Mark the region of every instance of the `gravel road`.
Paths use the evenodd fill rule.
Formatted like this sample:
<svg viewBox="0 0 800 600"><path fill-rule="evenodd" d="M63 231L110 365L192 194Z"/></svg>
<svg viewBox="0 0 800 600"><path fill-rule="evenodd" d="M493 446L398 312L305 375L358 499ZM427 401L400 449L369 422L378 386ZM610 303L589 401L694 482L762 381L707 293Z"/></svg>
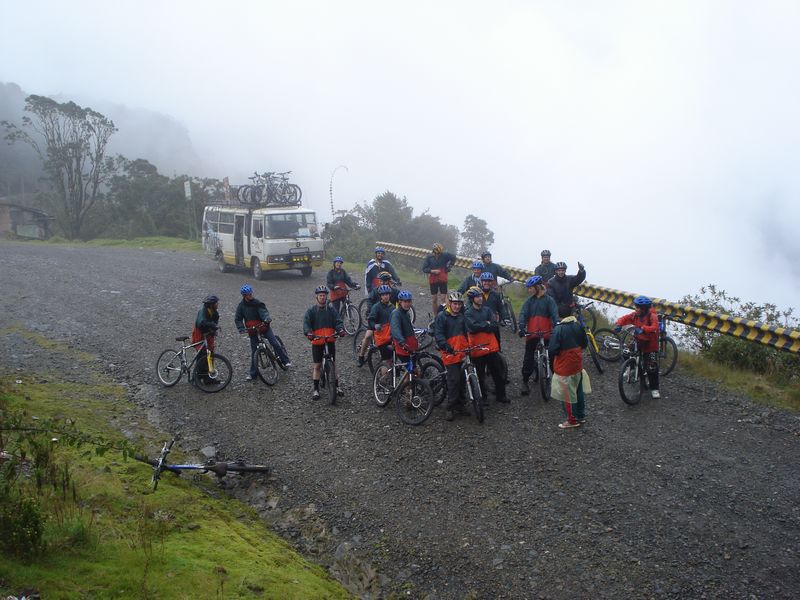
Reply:
<svg viewBox="0 0 800 600"><path fill-rule="evenodd" d="M510 405L492 404L482 426L474 418L445 422L440 408L425 425L415 428L400 424L392 407L381 409L372 403L369 370L356 368L347 345L340 342L340 369L346 396L337 407L310 400L310 350L302 332L302 316L324 274L316 271L309 280L287 272L256 283L244 273L221 274L207 257L188 253L136 249L66 247L0 243L1 328L17 323L97 356L98 365L131 390L131 398L166 430L179 434L184 452L212 445L220 457L268 460L275 472L267 486L237 486L231 491L254 503L275 529L306 554L326 565L359 595L378 597L394 592L413 598L793 598L800 596L800 443L799 417L766 408L678 371L663 380L661 401L646 399L634 409L622 404L616 389L616 365L601 377L590 368L594 392L589 398L589 422L578 430L559 431L560 408L555 402L543 403L537 392L520 398L517 374L524 346L519 338L504 337L504 348L514 371ZM174 336L188 334L202 298L212 292L222 297L220 351L234 362L234 382L220 394L202 394L184 381L169 390L156 385L153 364L161 349L174 345ZM246 380L248 343L236 333L232 316L244 280L253 282L256 297L265 301L297 367L271 388ZM427 314L428 295L418 302Z"/></svg>

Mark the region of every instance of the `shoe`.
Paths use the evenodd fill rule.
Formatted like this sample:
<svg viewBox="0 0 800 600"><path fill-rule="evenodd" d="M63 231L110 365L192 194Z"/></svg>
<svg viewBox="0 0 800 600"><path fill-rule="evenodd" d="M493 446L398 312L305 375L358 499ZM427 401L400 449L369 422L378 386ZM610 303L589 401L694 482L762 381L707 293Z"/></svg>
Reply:
<svg viewBox="0 0 800 600"><path fill-rule="evenodd" d="M583 423L584 425L587 421L587 419L586 417L582 417L584 418L577 419L577 422L582 425Z"/></svg>
<svg viewBox="0 0 800 600"><path fill-rule="evenodd" d="M245 379L247 381L251 381L255 379L256 377L252 375L247 375Z"/></svg>
<svg viewBox="0 0 800 600"><path fill-rule="evenodd" d="M653 399L659 399L661 398L660 391L656 389L651 391L651 395Z"/></svg>
<svg viewBox="0 0 800 600"><path fill-rule="evenodd" d="M506 396L499 396L496 398L496 402L503 403L509 403L510 401L510 399Z"/></svg>
<svg viewBox="0 0 800 600"><path fill-rule="evenodd" d="M527 380L523 379L522 381L520 393L521 395L525 396L529 395L530 391L529 385Z"/></svg>
<svg viewBox="0 0 800 600"><path fill-rule="evenodd" d="M320 398L320 394L319 390L314 390L312 394L312 399L315 400L319 400Z"/></svg>
<svg viewBox="0 0 800 600"><path fill-rule="evenodd" d="M366 360L364 356L358 356L357 362L357 366L360 367L361 367L365 364Z"/></svg>
<svg viewBox="0 0 800 600"><path fill-rule="evenodd" d="M340 397L340 398L345 396L345 395L344 391L340 388L337 387L337 396Z"/></svg>
<svg viewBox="0 0 800 600"><path fill-rule="evenodd" d="M578 422L572 423L568 421L559 424L558 427L562 429L575 428L580 427L580 423Z"/></svg>
<svg viewBox="0 0 800 600"><path fill-rule="evenodd" d="M453 411L448 409L445 414L445 420L448 421L453 421L454 419L454 413Z"/></svg>
<svg viewBox="0 0 800 600"><path fill-rule="evenodd" d="M285 363L284 364L283 366L288 369L288 368L292 368L294 366L292 362L290 361L289 361Z"/></svg>

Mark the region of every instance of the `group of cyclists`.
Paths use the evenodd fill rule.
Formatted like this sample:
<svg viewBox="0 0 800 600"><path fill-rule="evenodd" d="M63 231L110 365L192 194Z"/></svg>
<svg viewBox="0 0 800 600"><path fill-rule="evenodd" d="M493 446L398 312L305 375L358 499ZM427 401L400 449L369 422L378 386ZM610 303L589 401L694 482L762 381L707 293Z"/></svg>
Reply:
<svg viewBox="0 0 800 600"><path fill-rule="evenodd" d="M491 252L485 250L472 264L472 272L455 290L449 286L449 274L457 258L437 242L422 263L421 271L427 275L431 295L433 320L432 333L446 372L447 389L446 420L451 421L459 414L468 414L461 366L468 350L477 372L481 388L486 391L485 380L487 369L493 380L496 402L508 403L506 376L502 361L500 328L512 323L501 294L497 290L498 278L515 279L502 266L493 262ZM534 274L524 282L528 295L519 312L519 336L525 340L520 395L530 394L529 380L535 373L534 355L540 340L548 345L553 373L553 397L562 400L566 419L559 428L579 427L586 419L584 394L590 389L588 377L582 367L582 352L588 343L585 331L575 318L576 303L573 290L586 279L586 268L579 261L577 274L568 276L565 262L551 262L550 250L543 250ZM377 247L364 272L364 286L368 299L367 332L357 354L358 367L364 365L366 352L373 346L379 350L383 370L390 368L395 357L407 357L417 351L418 343L411 317L412 293L404 289L393 265L387 260L385 248ZM312 399L319 399L322 356L325 348L335 358L336 338L346 335L338 303L352 290L362 289L344 269L344 258L336 256L325 283L314 290L315 302L304 314L303 332L312 344ZM636 312L620 317L615 326L631 325L644 357L653 397L658 399L658 319L649 298L640 296L635 299ZM240 289L242 299L236 310L235 323L240 333L249 334L253 358L258 341L256 330L260 331L274 348L279 360L287 367L292 365L290 358L271 330L271 318L265 304L254 298L252 286L245 284ZM208 336L211 351L218 321L218 296L206 297L195 322L193 342ZM256 377L256 363L252 358L248 380ZM334 384L340 397L345 395L335 374Z"/></svg>

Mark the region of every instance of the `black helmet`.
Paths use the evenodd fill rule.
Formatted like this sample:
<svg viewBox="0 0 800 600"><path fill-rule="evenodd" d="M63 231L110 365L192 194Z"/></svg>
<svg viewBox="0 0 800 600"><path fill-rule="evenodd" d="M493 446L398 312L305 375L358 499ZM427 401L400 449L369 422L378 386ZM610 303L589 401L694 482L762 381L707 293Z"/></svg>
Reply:
<svg viewBox="0 0 800 600"><path fill-rule="evenodd" d="M551 256L551 252L547 249L545 249L541 251L541 256L544 257L549 257Z"/></svg>
<svg viewBox="0 0 800 600"><path fill-rule="evenodd" d="M557 270L562 269L566 271L567 267L566 263L562 261L558 261L554 266L555 270Z"/></svg>
<svg viewBox="0 0 800 600"><path fill-rule="evenodd" d="M329 294L329 289L324 285L320 285L315 288L314 294L319 294L321 293L325 294Z"/></svg>
<svg viewBox="0 0 800 600"><path fill-rule="evenodd" d="M219 302L219 300L218 296L211 294L213 295L209 295L204 299L203 303L206 305L211 305Z"/></svg>

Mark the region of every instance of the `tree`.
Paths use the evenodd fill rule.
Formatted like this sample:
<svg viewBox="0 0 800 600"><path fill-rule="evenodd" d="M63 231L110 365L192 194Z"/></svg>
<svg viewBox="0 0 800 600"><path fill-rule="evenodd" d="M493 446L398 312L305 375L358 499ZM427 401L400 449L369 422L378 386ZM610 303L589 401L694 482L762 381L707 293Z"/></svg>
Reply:
<svg viewBox="0 0 800 600"><path fill-rule="evenodd" d="M116 161L105 156L108 140L117 130L112 120L89 108L84 108L72 102L60 103L44 96L30 95L25 100L25 111L31 113L33 117L23 116L21 128L4 120L6 139L12 142L21 141L31 146L35 151L44 165L47 180L52 187L52 200L58 221L69 239L79 238L88 214L102 196L102 192L110 177L116 171Z"/></svg>
<svg viewBox="0 0 800 600"><path fill-rule="evenodd" d="M478 257L482 251L489 249L494 242L494 235L492 231L488 229L486 221L471 214L465 218L463 229L461 235L462 242L461 243L460 254L469 257Z"/></svg>

